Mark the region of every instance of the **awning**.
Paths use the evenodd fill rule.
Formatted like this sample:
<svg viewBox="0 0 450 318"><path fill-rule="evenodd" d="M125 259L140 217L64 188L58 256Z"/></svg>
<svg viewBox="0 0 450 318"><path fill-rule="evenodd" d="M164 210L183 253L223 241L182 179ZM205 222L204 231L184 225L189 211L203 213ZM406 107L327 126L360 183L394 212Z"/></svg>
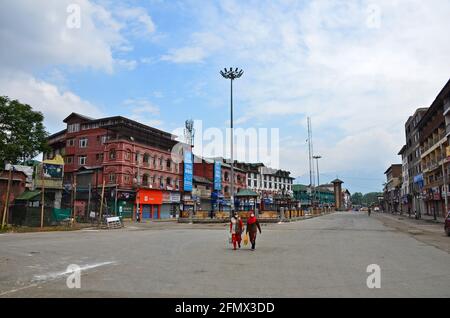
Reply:
<svg viewBox="0 0 450 318"><path fill-rule="evenodd" d="M31 200L40 195L41 193L41 191L26 191L16 198L16 200L20 200L25 201Z"/></svg>

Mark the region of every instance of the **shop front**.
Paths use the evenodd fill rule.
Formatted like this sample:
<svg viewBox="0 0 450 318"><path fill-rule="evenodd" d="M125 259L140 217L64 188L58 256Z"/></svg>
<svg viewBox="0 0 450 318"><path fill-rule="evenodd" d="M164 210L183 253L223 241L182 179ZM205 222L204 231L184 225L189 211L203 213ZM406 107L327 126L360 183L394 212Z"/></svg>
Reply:
<svg viewBox="0 0 450 318"><path fill-rule="evenodd" d="M136 208L139 202L139 212L142 220L155 219L160 219L161 215L163 200L163 191L159 190L147 189L141 189L137 191L136 203Z"/></svg>
<svg viewBox="0 0 450 318"><path fill-rule="evenodd" d="M161 208L160 218L162 219L175 218L179 213L179 209L180 205L181 197L179 192L171 191L164 191L163 194L163 202Z"/></svg>

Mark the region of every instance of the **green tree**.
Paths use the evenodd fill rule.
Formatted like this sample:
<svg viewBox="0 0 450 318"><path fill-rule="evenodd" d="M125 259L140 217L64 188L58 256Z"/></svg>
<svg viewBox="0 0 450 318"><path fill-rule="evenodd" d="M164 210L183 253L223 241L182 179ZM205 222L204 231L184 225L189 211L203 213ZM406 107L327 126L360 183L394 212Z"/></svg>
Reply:
<svg viewBox="0 0 450 318"><path fill-rule="evenodd" d="M355 192L355 193L351 195L351 201L353 205L362 205L363 203L363 194L359 192Z"/></svg>
<svg viewBox="0 0 450 318"><path fill-rule="evenodd" d="M363 196L363 202L364 204L369 206L370 205L376 205L380 202L378 202L378 198L379 196L383 196L383 194L378 192L370 192L372 193L368 193Z"/></svg>
<svg viewBox="0 0 450 318"><path fill-rule="evenodd" d="M14 164L22 163L35 157L41 152L48 150L47 141L48 134L45 129L43 122L44 117L41 112L33 111L31 105L23 104L16 100L11 100L5 96L0 96L0 167L6 162Z"/></svg>

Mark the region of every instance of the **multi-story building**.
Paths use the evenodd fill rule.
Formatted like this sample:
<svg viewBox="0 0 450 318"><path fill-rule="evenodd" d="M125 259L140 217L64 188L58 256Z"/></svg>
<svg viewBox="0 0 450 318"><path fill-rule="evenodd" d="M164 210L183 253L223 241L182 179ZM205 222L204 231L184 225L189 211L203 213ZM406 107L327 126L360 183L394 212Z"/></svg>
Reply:
<svg viewBox="0 0 450 318"><path fill-rule="evenodd" d="M246 163L236 162L236 166L240 168L246 172L246 177L247 187L257 193L261 198L272 199L276 196L284 196L293 197L293 191L292 187L294 178L290 177L290 172L283 170L270 168L261 163L250 164Z"/></svg>
<svg viewBox="0 0 450 318"><path fill-rule="evenodd" d="M402 184L400 192L400 207L401 211L406 213L410 209L409 202L409 171L408 158L406 154L406 150L407 146L405 144L401 149L398 154L402 157Z"/></svg>
<svg viewBox="0 0 450 318"><path fill-rule="evenodd" d="M402 164L392 164L385 172L386 178L386 182L384 190L384 211L392 213L399 212L400 194L402 175Z"/></svg>
<svg viewBox="0 0 450 318"><path fill-rule="evenodd" d="M101 189L105 188L104 197L110 212L115 211L125 216L131 216L135 211L137 205L143 218L167 218L179 207L183 172L180 164L174 162L171 156L171 150L177 142L172 134L144 125L132 120L119 116L97 119L90 118L73 112L63 122L67 124L67 128L49 137L48 143L52 150L44 155L44 159L50 159L59 154L64 157L64 184L66 191L66 200L71 200L73 205L77 210L77 214L87 215L88 211L98 211L99 200Z"/></svg>
<svg viewBox="0 0 450 318"><path fill-rule="evenodd" d="M427 112L428 108L418 108L411 117L410 116L405 124L406 147L403 154L407 160L407 180L403 179L404 189L407 195L403 197L403 201L407 200L407 212L411 211L411 213L424 211L425 209L424 203L421 199L421 194L423 186L423 177L421 164L420 141L420 133L418 127L418 125L424 114Z"/></svg>
<svg viewBox="0 0 450 318"><path fill-rule="evenodd" d="M447 190L449 181L448 158L448 147L449 143L446 125L446 119L444 114L448 114L448 112L444 112L445 107L448 103L450 88L450 82L448 82L424 115L418 125L420 136L421 163L424 185L422 195L426 206L425 213L431 215L446 215Z"/></svg>
<svg viewBox="0 0 450 318"><path fill-rule="evenodd" d="M231 167L224 158L202 158L196 157L194 161L194 188L197 181L199 185L201 182L206 186L207 182L211 184L212 189L203 189L203 192L209 192L210 194L211 209L215 211L227 211L230 209L231 199ZM241 190L246 189L246 175L245 171L234 165L234 179L233 190L235 194L239 193ZM215 189L213 180L215 180L215 163L220 163L220 189ZM207 199L203 194L202 207L204 208L208 207Z"/></svg>

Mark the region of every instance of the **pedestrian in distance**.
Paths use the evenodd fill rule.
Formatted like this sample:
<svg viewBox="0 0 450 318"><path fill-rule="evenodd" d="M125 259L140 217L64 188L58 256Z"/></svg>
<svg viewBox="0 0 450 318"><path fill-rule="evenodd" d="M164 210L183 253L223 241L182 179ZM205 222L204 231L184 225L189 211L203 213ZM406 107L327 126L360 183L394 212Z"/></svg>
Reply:
<svg viewBox="0 0 450 318"><path fill-rule="evenodd" d="M242 228L240 225L240 223L237 217L237 215L233 215L231 219L230 226L230 230L233 247L234 251L235 250L237 249L237 246L238 244L240 249L240 235Z"/></svg>
<svg viewBox="0 0 450 318"><path fill-rule="evenodd" d="M236 220L237 218L238 227L238 231L236 235L236 237L237 243L239 248L241 248L242 236L243 231L244 233L244 227L243 222L241 218L238 214L235 214Z"/></svg>
<svg viewBox="0 0 450 318"><path fill-rule="evenodd" d="M371 214L371 208L369 205L368 210L368 215L370 218Z"/></svg>
<svg viewBox="0 0 450 318"><path fill-rule="evenodd" d="M255 250L256 245L256 241L257 231L259 230L260 235L262 233L261 228L259 222L256 217L254 213L251 213L250 217L248 218L246 228L246 233L250 235L249 236L251 244L251 250Z"/></svg>

